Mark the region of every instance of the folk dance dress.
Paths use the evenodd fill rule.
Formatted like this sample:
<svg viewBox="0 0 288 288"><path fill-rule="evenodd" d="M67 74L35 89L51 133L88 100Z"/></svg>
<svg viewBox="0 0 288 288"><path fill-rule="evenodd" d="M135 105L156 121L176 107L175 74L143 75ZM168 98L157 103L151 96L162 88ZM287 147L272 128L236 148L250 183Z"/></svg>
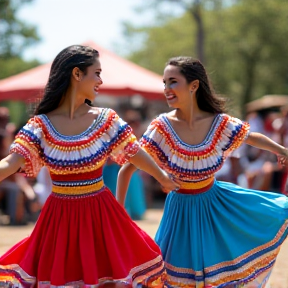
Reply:
<svg viewBox="0 0 288 288"><path fill-rule="evenodd" d="M249 124L241 121L226 114L220 114L216 116L208 134L203 142L198 145L188 145L179 138L165 114L160 114L150 125L141 140L141 145L156 161L167 172L180 181L180 190L170 192L167 196L164 209L163 217L155 238L156 242L161 248L167 271L167 287L189 287L193 288L214 287L243 287L256 288L265 287L281 244L286 238L288 230L288 197L279 194L245 189L231 183L219 182L214 179L215 172L219 170L229 153L241 145L249 133Z"/></svg>
<svg viewBox="0 0 288 288"><path fill-rule="evenodd" d="M53 287L95 287L96 284L110 280L120 281L135 287L139 284L149 287L162 287L165 275L164 266L160 250L154 241L134 223L103 182L101 169L109 156L120 165L124 163L139 151L139 145L129 126L111 109L102 109L101 113L89 128L81 134L73 136L66 136L61 134L55 129L47 116L43 115L34 116L21 130L11 147L11 152L19 153L25 157L25 173L29 176L35 176L41 167L45 164L49 169L53 184L52 192L46 202L32 234L13 247L0 258L0 287L14 287L23 288L35 286L42 288Z"/></svg>

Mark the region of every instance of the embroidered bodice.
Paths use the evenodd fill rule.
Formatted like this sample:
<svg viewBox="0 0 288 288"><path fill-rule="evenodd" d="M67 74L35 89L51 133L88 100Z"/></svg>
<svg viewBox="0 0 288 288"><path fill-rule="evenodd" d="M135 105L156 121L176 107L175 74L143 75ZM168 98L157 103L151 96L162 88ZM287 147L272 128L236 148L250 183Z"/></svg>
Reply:
<svg viewBox="0 0 288 288"><path fill-rule="evenodd" d="M180 181L181 189L193 189L194 187L201 188L207 186L214 179L214 175L222 166L228 154L240 146L249 134L249 124L226 114L219 114L215 117L211 127L205 139L199 145L190 145L182 141L176 133L165 114L161 114L156 119L152 121L147 130L144 134L140 141L142 147L152 156L159 166L172 176Z"/></svg>
<svg viewBox="0 0 288 288"><path fill-rule="evenodd" d="M25 157L25 166L22 170L28 176L35 177L43 165L47 166L50 172L53 185L52 191L56 193L67 194L84 194L94 192L99 190L103 187L102 168L108 157L109 157L120 165L124 163L139 150L139 145L130 127L111 109L102 109L99 115L90 126L81 134L70 136L63 135L56 130L46 115L37 115L30 119L17 135L15 140L11 146L10 153L15 152Z"/></svg>

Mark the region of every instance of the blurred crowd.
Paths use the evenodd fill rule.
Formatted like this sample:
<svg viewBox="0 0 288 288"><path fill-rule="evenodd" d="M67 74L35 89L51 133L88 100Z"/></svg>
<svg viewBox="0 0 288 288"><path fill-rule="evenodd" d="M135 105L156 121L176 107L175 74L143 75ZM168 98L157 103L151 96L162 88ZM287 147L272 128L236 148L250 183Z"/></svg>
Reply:
<svg viewBox="0 0 288 288"><path fill-rule="evenodd" d="M263 151L244 144L230 155L221 170L216 173L217 180L233 182L243 187L266 191L271 191L288 195L287 169L279 166L276 156L268 152ZM0 225L25 225L30 222L35 222L44 204L52 189L52 185L48 170L44 166L41 170L36 179L26 178L22 173L16 173L0 183ZM143 219L147 207L155 207L155 205L162 205L166 195L162 192L159 183L146 173L137 171L134 174L128 190L125 207L132 219L137 220ZM276 111L270 110L257 111L250 113L246 116L246 121L250 123L251 131L260 132L270 137L281 145L288 147L288 105ZM20 127L16 127L10 120L9 111L6 107L0 107L0 155L1 159L7 156L9 152L9 148ZM119 111L120 116L132 127L138 140L144 132L150 122L146 115L139 109L126 108ZM103 170L104 182L111 190L115 195L118 170L120 166L109 159Z"/></svg>
<svg viewBox="0 0 288 288"><path fill-rule="evenodd" d="M52 185L49 173L46 168L43 168L35 179L26 178L22 173L16 173L3 180L0 184L0 225L10 224L11 225L25 225L31 222L36 222L42 207L51 191ZM0 155L1 159L5 157L9 154L9 148L13 141L15 136L21 127L16 127L15 124L10 122L10 115L9 110L5 107L0 107Z"/></svg>
<svg viewBox="0 0 288 288"><path fill-rule="evenodd" d="M277 156L269 152L252 147L244 144L238 149L234 151L227 160L221 170L216 174L216 178L219 180L232 182L246 188L265 191L269 191L286 194L287 195L288 188L287 177L287 168L284 168L277 163ZM268 109L252 112L247 115L245 120L250 124L250 131L255 132L259 132L269 137L278 143L286 147L288 146L288 106L284 106L279 110Z"/></svg>

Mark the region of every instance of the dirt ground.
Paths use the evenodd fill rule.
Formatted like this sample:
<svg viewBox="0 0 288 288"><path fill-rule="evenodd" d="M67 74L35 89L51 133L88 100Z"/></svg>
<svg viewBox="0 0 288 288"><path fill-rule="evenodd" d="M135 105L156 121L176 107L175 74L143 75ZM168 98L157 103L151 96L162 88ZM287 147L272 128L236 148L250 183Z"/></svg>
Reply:
<svg viewBox="0 0 288 288"><path fill-rule="evenodd" d="M271 288L288 288L288 238L282 246L271 276L269 283ZM0 256L11 247L11 246L30 234L34 226L31 223L31 225L16 227L0 226ZM145 220L136 221L138 225L152 237L154 237L162 215L162 209L148 209L146 213Z"/></svg>

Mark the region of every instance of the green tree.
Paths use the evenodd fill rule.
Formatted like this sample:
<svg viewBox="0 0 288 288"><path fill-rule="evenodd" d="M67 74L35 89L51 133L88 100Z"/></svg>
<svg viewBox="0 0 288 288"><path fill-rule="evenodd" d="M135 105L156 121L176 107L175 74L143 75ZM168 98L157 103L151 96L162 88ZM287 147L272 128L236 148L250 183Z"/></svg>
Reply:
<svg viewBox="0 0 288 288"><path fill-rule="evenodd" d="M134 62L140 65L158 73L162 75L164 63L171 57L177 55L189 55L194 54L195 48L195 41L191 36L195 31L195 27L191 23L190 15L185 14L182 18L173 18L166 22L165 26L158 26L132 30L131 33L136 33L136 37L140 33L146 33L147 38L145 40L137 50L130 54L129 59ZM176 41L176 39L181 39L181 41ZM186 26L186 30L182 28Z"/></svg>
<svg viewBox="0 0 288 288"><path fill-rule="evenodd" d="M283 0L262 0L260 4L258 1L241 0L232 2L225 6L222 1L212 1L215 5L211 8L207 1L202 14L204 20L205 40L205 65L219 93L224 94L233 100L235 106L239 106L242 111L246 103L265 94L287 94L288 87L288 57L285 57L287 46L288 25L286 25L288 13L288 2ZM130 55L131 60L158 73L162 73L164 64L169 57L179 55L197 55L195 36L197 32L197 27L191 19L190 11L186 11L183 15L168 18L159 25L155 26L135 28L130 24L127 36L133 39L133 35L141 33L144 44Z"/></svg>
<svg viewBox="0 0 288 288"><path fill-rule="evenodd" d="M25 48L36 43L40 40L35 27L24 22L19 19L17 14L22 5L29 4L33 0L0 0L0 68L0 79L2 79L29 69L39 65L38 60L26 61L22 58L22 54ZM24 102L16 101L6 101L1 103L1 105L8 107L10 111L11 121L15 123L17 126L23 124L24 120L22 119L27 119L27 114L25 104Z"/></svg>
<svg viewBox="0 0 288 288"><path fill-rule="evenodd" d="M261 3L254 1L243 0L241 3L220 11L212 16L207 23L207 29L209 33L207 40L206 52L209 57L208 61L209 67L213 67L215 81L217 85L224 93L233 97L236 104L239 104L243 112L245 103L267 94L287 94L288 88L288 57L285 56L288 47L286 39L288 34L288 26L286 25L288 14L288 2L281 0L262 0Z"/></svg>
<svg viewBox="0 0 288 288"><path fill-rule="evenodd" d="M0 0L0 67L1 65L0 74L0 79L4 78L9 76L26 70L39 64L39 62L35 60L33 61L24 61L22 58L22 54L25 48L36 43L40 40L35 27L26 23L19 19L17 14L20 8L25 4L29 4L33 0Z"/></svg>
<svg viewBox="0 0 288 288"><path fill-rule="evenodd" d="M194 32L191 36L194 40L195 45L193 47L195 51L197 58L203 63L205 63L205 51L204 47L206 34L205 30L204 19L203 14L205 10L209 10L216 11L226 6L232 5L234 3L240 0L152 0L148 1L141 7L136 7L137 12L142 13L146 11L155 11L155 17L153 17L159 21L153 21L154 25L159 26L162 22L171 18L171 16L179 15L179 12L185 13L190 17L191 21L190 25L194 27ZM126 22L126 36L131 34L136 32L138 33L145 32L141 28L134 30L134 27L128 22Z"/></svg>
<svg viewBox="0 0 288 288"><path fill-rule="evenodd" d="M204 49L205 33L203 15L203 10L206 3L207 5L207 1L203 0L163 0L161 1L157 1L158 4L162 2L162 3L166 3L170 2L172 4L180 6L184 9L191 18L191 19L195 21L195 25L196 35L195 40L196 45L195 46L197 58L203 63L205 62ZM211 2L220 2L216 0L217 1L208 1Z"/></svg>

